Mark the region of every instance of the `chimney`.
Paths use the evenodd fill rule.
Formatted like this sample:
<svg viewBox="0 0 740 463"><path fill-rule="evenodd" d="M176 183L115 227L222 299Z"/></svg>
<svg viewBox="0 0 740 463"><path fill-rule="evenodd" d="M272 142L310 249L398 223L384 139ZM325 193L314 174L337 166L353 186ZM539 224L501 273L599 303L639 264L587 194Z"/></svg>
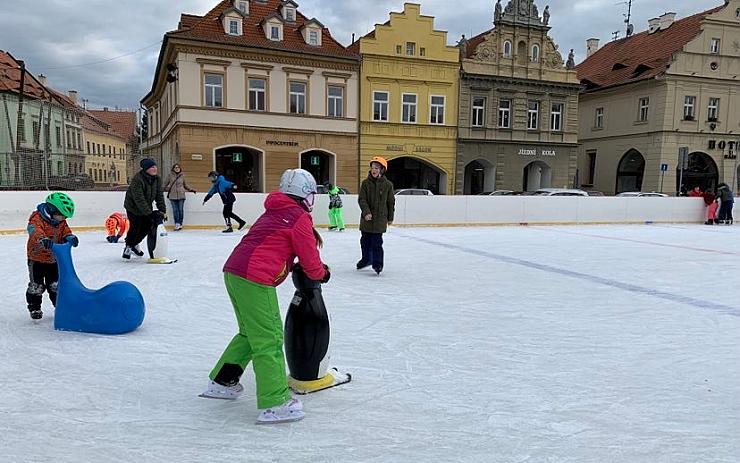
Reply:
<svg viewBox="0 0 740 463"><path fill-rule="evenodd" d="M653 18L648 20L648 33L651 34L658 31L660 28L660 18Z"/></svg>
<svg viewBox="0 0 740 463"><path fill-rule="evenodd" d="M78 93L76 90L69 90L68 93L69 98L72 100L75 105L77 105L78 101L77 99Z"/></svg>
<svg viewBox="0 0 740 463"><path fill-rule="evenodd" d="M591 38L587 40L587 58L594 54L598 49L600 40L597 38Z"/></svg>
<svg viewBox="0 0 740 463"><path fill-rule="evenodd" d="M37 78L40 83L45 87L49 86L48 85L48 82L47 77L43 74L39 74Z"/></svg>
<svg viewBox="0 0 740 463"><path fill-rule="evenodd" d="M110 109L108 107L104 107L103 110L105 112L106 112Z"/></svg>
<svg viewBox="0 0 740 463"><path fill-rule="evenodd" d="M676 13L672 12L667 12L660 16L659 21L659 26L660 30L663 30L669 28L673 23L675 19L676 15Z"/></svg>

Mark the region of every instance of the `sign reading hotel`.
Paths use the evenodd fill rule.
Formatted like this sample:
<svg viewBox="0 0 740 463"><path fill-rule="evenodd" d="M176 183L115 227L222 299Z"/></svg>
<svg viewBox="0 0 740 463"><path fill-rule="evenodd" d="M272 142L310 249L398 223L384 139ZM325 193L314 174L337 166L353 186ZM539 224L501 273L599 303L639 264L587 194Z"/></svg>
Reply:
<svg viewBox="0 0 740 463"><path fill-rule="evenodd" d="M529 149L521 148L518 153L521 156L537 156L552 157L556 156L556 150L550 149Z"/></svg>

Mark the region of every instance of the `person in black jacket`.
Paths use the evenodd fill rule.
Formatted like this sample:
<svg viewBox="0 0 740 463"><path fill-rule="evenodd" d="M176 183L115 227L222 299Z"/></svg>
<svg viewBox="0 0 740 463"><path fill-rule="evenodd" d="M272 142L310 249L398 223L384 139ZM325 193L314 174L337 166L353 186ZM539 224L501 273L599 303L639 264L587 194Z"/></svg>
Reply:
<svg viewBox="0 0 740 463"><path fill-rule="evenodd" d="M141 258L144 254L138 246L144 238L153 234L155 239L148 240L149 256L153 257L152 252L156 243L156 227L165 220L166 209L161 178L157 174L157 165L153 159L146 158L140 161L141 170L132 179L126 193L124 204L130 224L125 241L126 245L122 257L126 259L130 259L132 252ZM156 210L152 207L152 202L156 203Z"/></svg>
<svg viewBox="0 0 740 463"><path fill-rule="evenodd" d="M358 201L361 211L360 223L362 256L355 266L359 270L371 265L373 269L379 276L382 271L384 264L383 235L387 230L388 225L392 223L394 219L395 206L394 187L391 181L385 177L388 165L384 158L378 156L371 158L370 171L367 178L361 183Z"/></svg>

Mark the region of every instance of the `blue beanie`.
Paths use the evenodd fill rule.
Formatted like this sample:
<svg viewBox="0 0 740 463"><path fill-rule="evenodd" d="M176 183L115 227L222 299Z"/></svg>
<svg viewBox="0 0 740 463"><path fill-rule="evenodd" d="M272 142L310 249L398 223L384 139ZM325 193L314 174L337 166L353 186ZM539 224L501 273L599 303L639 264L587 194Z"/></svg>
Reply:
<svg viewBox="0 0 740 463"><path fill-rule="evenodd" d="M141 169L145 171L154 166L156 166L156 162L153 159L149 158L145 158L140 161L140 165Z"/></svg>

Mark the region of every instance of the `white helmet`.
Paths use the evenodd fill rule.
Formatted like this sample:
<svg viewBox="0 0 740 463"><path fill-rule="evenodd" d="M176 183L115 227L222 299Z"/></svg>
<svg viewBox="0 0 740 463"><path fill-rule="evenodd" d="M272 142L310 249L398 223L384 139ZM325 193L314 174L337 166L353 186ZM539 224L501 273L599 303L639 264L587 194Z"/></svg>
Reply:
<svg viewBox="0 0 740 463"><path fill-rule="evenodd" d="M283 174L280 181L279 192L303 199L304 204L310 212L313 206L314 196L317 192L317 184L311 173L303 169L288 169Z"/></svg>

